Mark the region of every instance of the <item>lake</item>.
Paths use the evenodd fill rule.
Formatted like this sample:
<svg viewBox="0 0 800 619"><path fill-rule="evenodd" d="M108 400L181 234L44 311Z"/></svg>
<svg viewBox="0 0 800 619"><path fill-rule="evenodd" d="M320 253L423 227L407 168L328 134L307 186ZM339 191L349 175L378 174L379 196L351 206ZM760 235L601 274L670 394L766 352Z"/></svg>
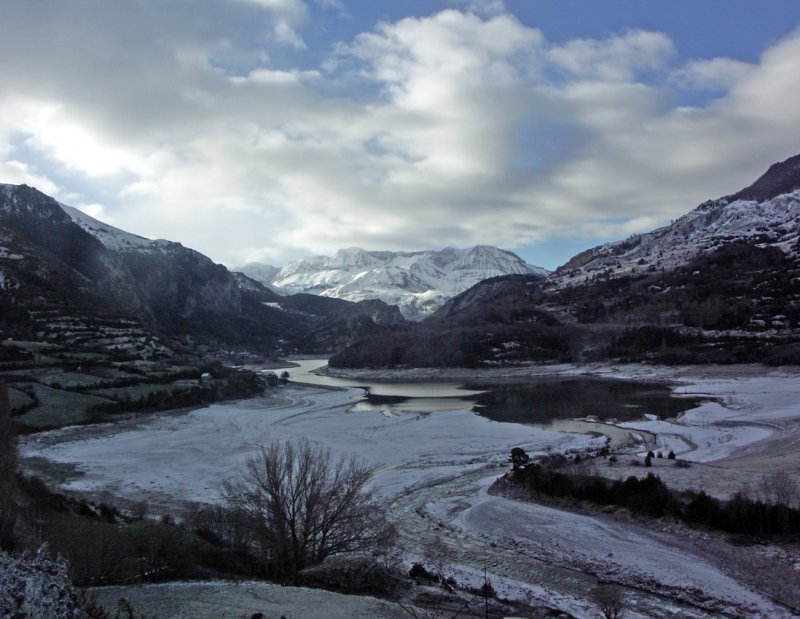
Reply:
<svg viewBox="0 0 800 619"><path fill-rule="evenodd" d="M298 361L299 367L287 368L292 381L324 386L365 389L365 396L351 408L351 412L380 412L384 414L411 412L422 414L460 410L472 410L477 414L499 422L524 423L553 429L576 428L571 420L592 416L600 420L632 421L642 419L645 414L656 415L662 419L675 417L698 404L700 400L696 398L675 397L668 386L662 384L590 377L536 376L512 382L494 383L484 382L392 381L364 380L316 375L313 371L327 364L324 358Z"/></svg>

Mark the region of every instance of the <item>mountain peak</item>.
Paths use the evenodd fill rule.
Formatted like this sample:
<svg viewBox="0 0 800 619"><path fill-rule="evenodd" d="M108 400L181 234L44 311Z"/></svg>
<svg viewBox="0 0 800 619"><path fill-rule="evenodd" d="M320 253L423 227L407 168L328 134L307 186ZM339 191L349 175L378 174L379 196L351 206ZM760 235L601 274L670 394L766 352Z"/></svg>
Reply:
<svg viewBox="0 0 800 619"><path fill-rule="evenodd" d="M766 172L748 187L726 198L730 201L739 200L753 200L759 202L765 201L780 195L792 192L800 188L800 153L783 161L771 165Z"/></svg>
<svg viewBox="0 0 800 619"><path fill-rule="evenodd" d="M595 278L610 278L632 274L667 270L684 265L700 254L707 254L733 242L741 242L753 245L777 247L787 254L797 254L800 235L800 154L773 165L750 186L730 196L705 202L667 226L642 234L634 235L625 240L602 245L579 254L558 269L551 280L556 286L582 283Z"/></svg>
<svg viewBox="0 0 800 619"><path fill-rule="evenodd" d="M333 257L317 257L302 259L288 264L269 282L262 282L286 293L306 292L353 301L380 299L390 304L398 305L406 319L421 319L437 309L448 299L486 278L511 274L529 274L546 275L546 270L529 265L512 252L485 245L480 245L467 249L446 248L440 251L433 250L408 252L370 251L355 247L338 250Z"/></svg>

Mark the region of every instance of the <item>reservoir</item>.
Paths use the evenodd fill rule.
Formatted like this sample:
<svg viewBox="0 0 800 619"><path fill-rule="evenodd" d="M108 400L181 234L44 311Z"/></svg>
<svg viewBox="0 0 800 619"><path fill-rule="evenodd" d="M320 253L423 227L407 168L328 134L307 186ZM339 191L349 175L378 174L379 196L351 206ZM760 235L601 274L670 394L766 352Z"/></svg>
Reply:
<svg viewBox="0 0 800 619"><path fill-rule="evenodd" d="M312 373L327 364L324 358L298 361L299 367L286 368L292 381L322 386L364 389L366 395L351 408L351 412L379 412L386 414L409 412L420 414L458 410L471 410L477 414L498 422L521 423L554 429L572 427L572 419L581 418L602 421L626 421L641 420L646 413L663 419L676 417L701 402L698 398L675 397L665 384L579 376L534 376L516 379L512 382L400 381L387 381L332 377Z"/></svg>

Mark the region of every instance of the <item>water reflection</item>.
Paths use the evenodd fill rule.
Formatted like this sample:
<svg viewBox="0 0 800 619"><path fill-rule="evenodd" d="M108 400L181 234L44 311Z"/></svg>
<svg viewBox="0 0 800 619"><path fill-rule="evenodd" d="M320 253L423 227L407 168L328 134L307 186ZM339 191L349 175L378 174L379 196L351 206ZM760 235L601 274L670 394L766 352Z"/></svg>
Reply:
<svg viewBox="0 0 800 619"><path fill-rule="evenodd" d="M291 381L323 386L350 388L361 388L368 392L368 402L362 403L362 410L375 410L366 406L372 403L378 410L382 406L399 407L403 410L418 410L421 402L411 402L411 400L424 400L435 408L429 410L471 410L474 397L484 392L484 387L468 388L457 382L421 381L398 381L346 379L314 374L314 370L324 367L327 363L325 359L297 360L298 367L284 368L289 373ZM280 374L283 369L272 370ZM444 399L447 402L437 402Z"/></svg>
<svg viewBox="0 0 800 619"><path fill-rule="evenodd" d="M481 415L497 421L549 425L555 421L586 417L602 420L631 421L641 419L645 414L654 415L660 418L671 418L697 405L697 399L673 397L669 387L664 385L620 380L583 377L536 377L523 384L509 384L493 385L475 398L475 410Z"/></svg>
<svg viewBox="0 0 800 619"><path fill-rule="evenodd" d="M574 420L587 417L603 421L615 420L620 421L637 420L648 414L664 419L674 417L698 404L699 399L674 397L669 387L660 384L585 377L530 377L521 382L499 384L495 383L472 382L465 385L453 382L419 381L386 381L346 379L314 374L313 371L326 365L325 359L299 360L299 367L287 368L292 381L332 387L363 388L366 396L350 409L354 412L378 412L389 415L407 411L422 414L460 410L471 410L494 421L530 424L563 431L589 431L598 425Z"/></svg>

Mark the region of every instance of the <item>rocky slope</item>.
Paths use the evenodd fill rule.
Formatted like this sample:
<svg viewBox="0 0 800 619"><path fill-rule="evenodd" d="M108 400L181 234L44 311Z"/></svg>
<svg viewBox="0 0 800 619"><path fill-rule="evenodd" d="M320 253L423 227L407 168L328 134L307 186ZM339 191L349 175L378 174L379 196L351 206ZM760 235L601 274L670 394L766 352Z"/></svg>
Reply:
<svg viewBox="0 0 800 619"><path fill-rule="evenodd" d="M369 251L358 248L341 249L333 256L316 256L294 261L275 273L269 265L251 264L239 270L279 292L288 293L303 292L353 301L379 299L389 304L398 306L407 319L420 320L440 307L449 299L485 279L507 274L528 274L545 275L547 270L529 265L511 252L488 246L477 246L470 249L447 248L440 251L403 252Z"/></svg>
<svg viewBox="0 0 800 619"><path fill-rule="evenodd" d="M670 225L645 234L635 235L624 241L606 244L577 255L556 271L550 279L557 286L569 285L597 278L615 277L653 271L666 271L684 265L697 256L709 254L726 245L738 241L752 245L778 247L788 255L797 256L800 237L800 154L773 166L752 185L732 195L705 202Z"/></svg>
<svg viewBox="0 0 800 619"><path fill-rule="evenodd" d="M37 328L35 317L44 313L74 314L84 317L121 317L134 320L156 333L191 345L200 342L213 346L245 347L267 352L319 352L334 349L379 327L378 323L391 323L402 320L396 308L340 302L319 303L316 299L281 297L250 278L231 272L203 255L174 242L147 239L113 228L26 186L0 185L0 287L7 291L0 299L3 312L0 324L7 336L31 336Z"/></svg>
<svg viewBox="0 0 800 619"><path fill-rule="evenodd" d="M378 340L358 342L332 359L334 366L384 366L489 365L535 361L651 360L667 363L730 363L735 362L800 363L800 155L773 166L751 186L735 194L704 203L669 226L616 243L607 244L578 255L548 277L508 276L488 280L453 298L421 325L382 335Z"/></svg>

